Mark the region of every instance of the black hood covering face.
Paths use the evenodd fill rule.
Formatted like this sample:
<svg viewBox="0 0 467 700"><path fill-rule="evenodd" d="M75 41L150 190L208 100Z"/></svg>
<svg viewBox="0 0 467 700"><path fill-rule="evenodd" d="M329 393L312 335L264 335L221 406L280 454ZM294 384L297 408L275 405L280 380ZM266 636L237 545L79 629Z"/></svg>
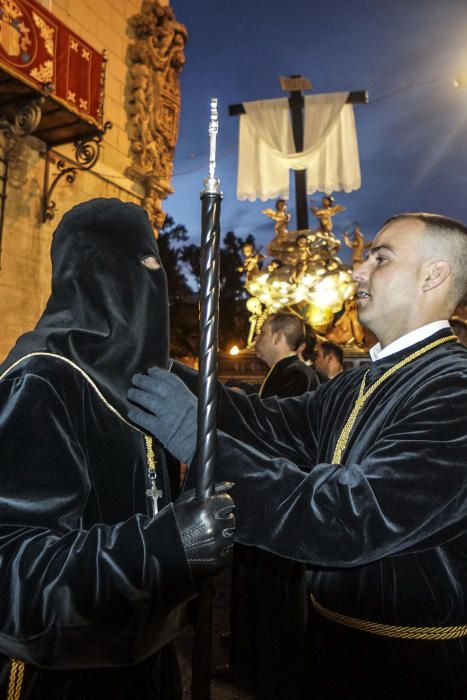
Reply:
<svg viewBox="0 0 467 700"><path fill-rule="evenodd" d="M20 337L1 367L0 372L28 353L42 351L58 354L72 360L94 380L106 399L125 416L129 405L126 395L134 373L144 371L150 366L167 367L169 341L167 283L164 269L151 270L141 263L146 256L155 256L161 264L156 240L146 212L137 205L114 199L99 198L77 205L65 214L54 234L51 248L52 266L52 292L43 314L34 330Z"/></svg>

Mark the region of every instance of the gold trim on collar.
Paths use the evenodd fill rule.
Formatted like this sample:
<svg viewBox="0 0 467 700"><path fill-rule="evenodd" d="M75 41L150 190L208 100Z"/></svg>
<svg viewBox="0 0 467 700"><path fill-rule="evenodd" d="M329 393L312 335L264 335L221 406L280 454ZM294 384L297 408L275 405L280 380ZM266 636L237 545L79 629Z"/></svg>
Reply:
<svg viewBox="0 0 467 700"><path fill-rule="evenodd" d="M124 418L114 406L107 401L98 387L88 374L73 361L63 356L53 353L39 351L25 355L17 360L0 375L0 381L7 376L8 373L24 360L37 356L52 357L60 360L77 370L90 385L107 408L120 420L133 430L137 432L144 437L149 480L151 484L156 484L157 459L154 451L153 438ZM157 501L153 498L154 507L153 510L153 515L157 514Z"/></svg>
<svg viewBox="0 0 467 700"><path fill-rule="evenodd" d="M81 374L95 391L98 396L108 409L129 427L136 431L144 437L146 452L146 457L150 482L156 484L156 475L157 461L153 447L153 438L145 433L125 419L114 406L107 401L91 377L75 363L67 358L54 353L42 352L34 352L26 355L20 358L7 368L0 376L0 381L4 378L19 364L24 360L37 356L41 356L57 358L75 369ZM20 700L21 692L24 678L25 666L24 662L14 659L10 659L10 670L7 700ZM153 515L157 515L157 502L156 497L153 497ZM156 492L161 495L163 492Z"/></svg>
<svg viewBox="0 0 467 700"><path fill-rule="evenodd" d="M396 364L391 367L365 391L366 378L368 374L369 370L365 372L360 386L359 393L351 412L346 421L342 429L336 444L331 463L338 464L341 462L342 455L346 447L352 430L357 418L361 411L366 401L382 383L399 369L430 350L444 343L457 340L456 335L450 335L439 339L430 343L406 357Z"/></svg>
<svg viewBox="0 0 467 700"><path fill-rule="evenodd" d="M52 357L60 360L77 370L93 388L99 397L106 406L111 411L122 421L131 428L146 437L146 433L135 426L123 417L115 407L107 401L100 390L91 378L81 367L71 360L63 356L53 353L38 351L23 356L17 360L4 371L0 376L0 382L13 369L24 360L37 356Z"/></svg>

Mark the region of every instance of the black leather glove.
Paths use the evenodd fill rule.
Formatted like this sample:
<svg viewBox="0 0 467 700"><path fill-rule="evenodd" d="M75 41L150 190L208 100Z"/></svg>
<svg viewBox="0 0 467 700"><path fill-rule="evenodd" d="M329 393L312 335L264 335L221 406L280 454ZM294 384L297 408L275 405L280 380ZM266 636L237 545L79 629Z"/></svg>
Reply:
<svg viewBox="0 0 467 700"><path fill-rule="evenodd" d="M207 575L211 576L220 572L226 564L226 556L233 547L235 528L234 503L228 492L234 485L229 482L224 482L216 485L216 493L202 501L197 501L195 491L191 490L181 495L174 504L175 514L185 552L192 571L193 576Z"/></svg>

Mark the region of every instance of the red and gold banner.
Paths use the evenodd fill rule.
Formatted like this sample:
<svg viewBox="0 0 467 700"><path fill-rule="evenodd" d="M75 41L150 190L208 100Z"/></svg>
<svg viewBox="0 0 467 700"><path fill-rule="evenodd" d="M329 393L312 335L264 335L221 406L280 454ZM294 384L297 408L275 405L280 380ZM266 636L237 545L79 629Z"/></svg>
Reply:
<svg viewBox="0 0 467 700"><path fill-rule="evenodd" d="M103 80L105 65L104 57L68 28L35 0L0 0L0 68L6 71L36 89L47 90L47 94L87 121L103 129Z"/></svg>

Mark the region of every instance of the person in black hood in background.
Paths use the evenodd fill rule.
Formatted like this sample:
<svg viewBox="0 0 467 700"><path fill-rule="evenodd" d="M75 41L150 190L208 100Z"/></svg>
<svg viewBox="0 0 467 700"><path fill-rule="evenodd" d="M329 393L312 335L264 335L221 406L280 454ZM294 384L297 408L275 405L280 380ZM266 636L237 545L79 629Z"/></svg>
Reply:
<svg viewBox="0 0 467 700"><path fill-rule="evenodd" d="M176 657L170 643L186 624L186 603L197 595L196 578L218 572L232 543L235 522L228 484L219 484L215 495L199 504L190 491L172 505L164 452L154 440L126 419L129 405L125 396L133 373L148 366L168 366L168 309L166 279L149 219L140 207L114 199L98 199L76 206L62 218L52 242L52 294L35 329L21 337L0 368L0 694L25 700L172 699L181 697Z"/></svg>

